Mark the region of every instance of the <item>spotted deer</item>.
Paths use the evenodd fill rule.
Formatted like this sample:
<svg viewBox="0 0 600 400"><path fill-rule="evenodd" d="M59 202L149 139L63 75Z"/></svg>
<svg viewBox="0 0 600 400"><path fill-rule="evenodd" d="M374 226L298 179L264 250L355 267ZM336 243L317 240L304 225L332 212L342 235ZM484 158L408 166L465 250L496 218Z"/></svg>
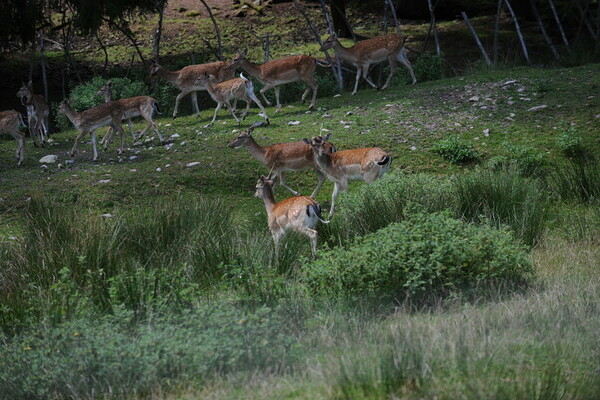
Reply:
<svg viewBox="0 0 600 400"><path fill-rule="evenodd" d="M412 83L415 84L416 80L411 64L407 57L407 52L404 46L405 42L405 37L395 34L390 34L376 37L359 42L348 48L343 46L335 35L330 36L322 45L321 51L325 51L333 48L337 56L345 62L354 66L356 70L355 84L352 94L353 95L357 92L358 84L361 76L374 88L379 89L369 78L368 75L370 65L379 63L388 59L390 70L387 80L380 90L385 90L388 86L397 68L398 61L407 68L412 79Z"/></svg>
<svg viewBox="0 0 600 400"><path fill-rule="evenodd" d="M326 65L310 56L304 55L291 56L269 61L263 64L255 64L246 59L246 52L239 52L232 60L229 65L230 69L240 68L264 84L263 88L259 91L267 105L271 105L264 93L274 87L277 106L276 112L281 111L280 94L280 87L278 86L297 81L304 81L308 86L301 99L304 102L310 90L312 90L312 99L308 109L314 109L315 105L318 86L314 78L314 74L317 63L326 67Z"/></svg>
<svg viewBox="0 0 600 400"><path fill-rule="evenodd" d="M27 84L23 83L17 95L21 100L21 102L26 108L28 119L28 124L31 137L36 147L40 146L44 147L47 142L47 137L49 133L49 114L50 108L42 95L35 94L33 91L33 86L31 80Z"/></svg>
<svg viewBox="0 0 600 400"><path fill-rule="evenodd" d="M119 155L122 154L124 145L124 132L121 123L125 110L122 104L117 101L113 101L101 104L95 107L79 112L74 111L66 99L60 103L59 110L67 116L79 132L75 139L74 144L70 153L70 157L74 157L81 140L86 134L90 134L93 148L93 161L97 160L98 156L95 130L105 126L109 126L120 134L121 140ZM104 146L105 151L108 145L108 141Z"/></svg>
<svg viewBox="0 0 600 400"><path fill-rule="evenodd" d="M318 222L329 223L321 218L321 206L313 198L306 196L295 196L276 203L273 191L274 181L271 177L267 177L261 176L256 185L255 197L263 199L267 213L268 225L275 244L275 255L278 259L280 241L286 231L291 230L307 235L310 239L312 256L315 257L317 248L317 232L315 228Z"/></svg>
<svg viewBox="0 0 600 400"><path fill-rule="evenodd" d="M200 85L204 86L212 98L217 104L212 121L206 127L212 126L216 119L219 110L225 105L239 125L241 121L236 115L233 107L231 101L241 100L246 102L246 108L241 117L241 120L245 119L250 107L250 101L256 102L268 125L269 119L265 110L260 101L254 94L254 88L252 82L246 78L241 73L240 78L235 78L222 82L218 83L213 75L202 74L196 81L196 85Z"/></svg>
<svg viewBox="0 0 600 400"><path fill-rule="evenodd" d="M387 152L377 147L338 151L331 154L327 149L326 142L332 134L329 134L324 137L318 136L311 139L303 139L307 144L311 145L315 160L321 170L334 184L331 206L329 214L329 219L333 216L335 205L335 201L340 191L347 191L349 180L362 180L368 183L371 183L380 178L387 172L391 164L392 158Z"/></svg>
<svg viewBox="0 0 600 400"><path fill-rule="evenodd" d="M220 61L206 64L190 65L185 67L177 71L170 71L155 63L150 67L150 77L159 77L166 80L174 85L181 91L176 98L175 107L173 114L173 118L177 117L179 101L186 95L191 93L191 100L194 111L198 117L200 113L197 100L197 91L206 90L206 86L196 85L198 77L205 74L215 76L216 82L220 82L234 78L236 72L228 67L229 63Z"/></svg>
<svg viewBox="0 0 600 400"><path fill-rule="evenodd" d="M10 134L17 142L17 146L16 153L17 163L19 166L23 165L25 149L25 134L19 131L19 126L26 126L20 113L14 110L0 111L0 134Z"/></svg>
<svg viewBox="0 0 600 400"><path fill-rule="evenodd" d="M265 122L259 122L252 125L249 129L238 134L236 138L229 143L227 147L234 148L246 147L254 158L258 160L268 168L273 178L278 177L280 185L296 196L301 194L288 186L284 183L284 175L286 171L297 171L307 169L313 169L317 175L318 183L310 197L314 198L318 193L325 179L325 175L320 170L314 159L313 151L310 145L301 141L286 143L280 143L268 146L262 146L257 143L251 134L256 127L264 126ZM328 152L335 152L335 147L327 141L325 145Z"/></svg>
<svg viewBox="0 0 600 400"><path fill-rule="evenodd" d="M142 138L148 129L152 128L158 136L161 144L165 142L153 120L153 116L155 112L159 112L157 100L149 96L137 96L135 97L115 100L122 104L125 110L123 119L127 119L129 128L131 132L134 142ZM95 95L104 97L106 103L113 101L112 85L112 81L109 81L101 87ZM147 125L136 138L131 120L131 118L141 116L147 123ZM101 145L111 140L115 130L110 129L102 140Z"/></svg>

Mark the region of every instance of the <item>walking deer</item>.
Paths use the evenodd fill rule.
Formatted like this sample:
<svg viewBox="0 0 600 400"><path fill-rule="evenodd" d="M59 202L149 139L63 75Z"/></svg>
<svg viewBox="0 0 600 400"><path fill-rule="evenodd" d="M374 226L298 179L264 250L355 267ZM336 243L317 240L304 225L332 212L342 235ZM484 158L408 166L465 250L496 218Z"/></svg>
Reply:
<svg viewBox="0 0 600 400"><path fill-rule="evenodd" d="M358 84L361 76L374 88L379 89L369 78L368 75L370 65L382 62L388 59L390 70L387 80L380 90L385 90L388 86L394 73L397 69L397 63L399 62L407 68L412 79L412 83L416 84L416 78L404 47L405 41L404 37L396 34L390 34L376 37L359 42L348 48L344 47L339 41L336 35L331 36L322 44L321 51L329 50L333 48L336 54L344 61L356 67L356 73L354 89L352 95L357 92Z"/></svg>
<svg viewBox="0 0 600 400"><path fill-rule="evenodd" d="M246 102L246 108L241 117L241 120L244 120L250 108L250 100L256 103L260 109L268 125L269 119L259 99L255 96L252 82L246 78L241 73L240 78L234 78L223 82L217 83L216 78L212 75L202 74L196 81L195 85L204 86L212 98L217 104L212 121L206 127L212 126L216 119L219 110L225 105L239 125L241 121L236 115L235 110L231 104L231 101L242 100Z"/></svg>
<svg viewBox="0 0 600 400"><path fill-rule="evenodd" d="M306 55L299 55L281 58L260 65L250 62L246 57L246 52L239 52L232 60L228 66L232 69L239 68L243 70L260 81L265 86L259 91L268 106L271 104L264 94L269 89L274 88L277 106L276 112L280 112L281 106L279 97L280 91L280 85L302 80L309 86L302 96L302 102L304 102L310 90L312 90L312 99L308 109L314 109L315 105L318 86L314 78L316 64L326 66L314 58Z"/></svg>
<svg viewBox="0 0 600 400"><path fill-rule="evenodd" d="M95 130L104 126L110 125L114 130L119 132L121 139L121 143L119 151L119 155L123 153L124 139L124 132L121 123L125 110L122 104L116 101L108 102L86 110L81 112L77 112L73 110L66 99L60 103L59 110L65 114L79 132L75 139L74 144L70 153L70 157L74 157L82 137L89 133L91 137L93 149L93 161L97 160L98 156ZM106 150L109 142L105 142L104 149Z"/></svg>
<svg viewBox="0 0 600 400"><path fill-rule="evenodd" d="M173 114L173 118L177 117L179 101L186 95L191 93L191 101L195 113L198 117L200 113L197 100L197 91L206 90L205 86L196 84L197 78L205 74L215 76L216 82L221 82L235 77L235 70L228 68L228 63L219 61L211 63L194 65L187 66L177 71L169 71L157 64L153 64L150 69L150 77L160 77L175 85L181 91L177 97Z"/></svg>
<svg viewBox="0 0 600 400"><path fill-rule="evenodd" d="M16 156L18 165L21 166L24 160L25 146L25 134L19 131L19 126L26 126L20 113L14 110L9 110L0 112L0 134L4 133L12 136L17 142Z"/></svg>
<svg viewBox="0 0 600 400"><path fill-rule="evenodd" d="M310 197L314 198L318 193L326 176L321 172L315 161L311 146L302 141L287 143L281 143L268 146L260 146L255 140L252 135L253 130L257 127L264 126L265 122L259 122L254 124L247 130L242 132L232 141L227 145L231 148L235 148L246 147L254 158L258 160L268 168L273 178L278 177L280 185L296 196L301 194L288 186L284 183L284 175L286 171L297 171L312 168L317 175L318 183ZM330 143L326 141L325 145L328 152L335 152L335 147Z"/></svg>
<svg viewBox="0 0 600 400"><path fill-rule="evenodd" d="M34 94L31 80L27 84L23 83L17 95L21 100L21 102L26 108L28 119L28 124L31 137L36 147L40 146L44 147L47 141L47 137L49 133L49 106L42 95Z"/></svg>
<svg viewBox="0 0 600 400"><path fill-rule="evenodd" d="M371 183L380 178L388 171L392 160L391 156L385 151L378 147L339 151L330 154L327 150L326 142L329 138L331 134L329 134L324 137L318 136L311 139L303 139L306 143L311 145L315 160L321 170L334 184L331 206L329 214L329 219L333 216L335 205L335 201L340 191L344 191L348 190L348 182L351 180L362 180L368 183Z"/></svg>
<svg viewBox="0 0 600 400"><path fill-rule="evenodd" d="M148 129L152 128L158 136L161 144L165 142L153 120L154 112L159 112L157 100L149 96L137 96L135 97L115 100L123 105L124 109L123 119L127 119L129 128L134 142L142 138ZM95 95L104 97L106 103L113 101L112 85L112 81L107 81L99 90ZM147 126L140 132L139 136L135 137L134 129L131 120L131 118L140 116L146 120ZM110 129L101 141L101 145L111 140L115 130Z"/></svg>
<svg viewBox="0 0 600 400"><path fill-rule="evenodd" d="M315 228L318 222L329 223L321 218L321 207L313 198L306 196L295 196L276 203L273 192L274 180L270 177L261 176L256 185L255 197L263 199L267 213L269 228L274 241L276 259L279 255L279 243L286 231L291 230L307 235L310 239L312 256L315 257L317 248L317 232Z"/></svg>

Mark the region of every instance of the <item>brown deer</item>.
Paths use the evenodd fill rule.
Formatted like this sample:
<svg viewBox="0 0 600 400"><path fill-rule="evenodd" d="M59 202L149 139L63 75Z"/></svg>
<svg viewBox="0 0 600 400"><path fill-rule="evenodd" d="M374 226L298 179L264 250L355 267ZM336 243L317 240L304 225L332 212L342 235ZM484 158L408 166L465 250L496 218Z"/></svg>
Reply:
<svg viewBox="0 0 600 400"><path fill-rule="evenodd" d="M210 95L217 104L212 121L204 127L209 127L213 125L216 119L219 110L225 105L239 125L241 121L236 115L233 107L231 101L241 100L246 102L246 108L241 117L241 120L245 119L250 107L250 100L257 104L261 111L268 125L269 119L259 99L255 96L252 82L245 78L242 73L239 78L234 78L217 84L216 79L213 75L209 75L203 74L196 81L196 85L200 85L204 86Z"/></svg>
<svg viewBox="0 0 600 400"><path fill-rule="evenodd" d="M310 238L311 244L311 252L314 259L317 248L317 231L315 229L317 222L329 223L321 218L321 206L313 198L306 196L296 196L276 203L273 192L274 180L269 177L261 176L256 185L255 197L263 199L267 213L268 219L268 225L275 244L275 255L277 259L279 255L279 244L280 240L287 230L293 230L306 235Z"/></svg>
<svg viewBox="0 0 600 400"><path fill-rule="evenodd" d="M268 146L260 146L255 140L252 135L253 130L257 127L264 126L265 122L259 122L254 124L247 130L242 132L232 141L227 146L231 148L236 148L245 147L250 151L251 155L262 163L271 171L270 174L273 178L278 177L280 185L296 196L300 196L300 193L287 186L284 181L284 175L286 171L297 171L310 168L314 170L317 175L318 183L310 197L314 198L318 193L325 179L325 175L320 170L314 159L313 152L311 146L302 141L287 143L281 143ZM334 152L335 148L331 143L326 142L327 151Z"/></svg>
<svg viewBox="0 0 600 400"><path fill-rule="evenodd" d="M274 88L277 106L276 112L280 112L281 106L279 98L280 90L279 86L285 84L297 81L303 81L310 87L302 94L302 102L304 102L310 90L312 90L312 99L308 109L314 109L315 105L318 86L314 78L314 74L317 63L320 65L327 66L314 58L306 55L299 55L281 58L260 65L250 62L246 57L246 52L239 52L232 60L228 66L233 69L238 68L243 70L260 81L264 85L260 92L267 105L271 105L264 93L269 89Z"/></svg>
<svg viewBox="0 0 600 400"><path fill-rule="evenodd" d="M157 64L153 64L150 69L150 77L160 77L175 85L182 92L176 97L175 108L173 114L173 118L177 116L179 102L186 94L191 93L191 99L195 114L199 116L200 112L198 107L197 96L197 91L206 90L205 86L195 86L197 78L204 74L215 76L216 82L221 82L235 77L235 70L228 68L228 63L219 61L211 63L187 66L177 71L169 71Z"/></svg>
<svg viewBox="0 0 600 400"><path fill-rule="evenodd" d="M390 155L385 151L378 147L339 151L332 153L328 152L326 143L331 135L330 133L324 137L318 136L311 139L303 139L306 143L311 145L316 162L322 171L334 184L331 206L329 214L329 219L333 216L335 205L335 201L340 191L344 191L348 190L348 182L351 180L362 180L368 183L371 183L380 178L386 173L390 166L392 159Z"/></svg>
<svg viewBox="0 0 600 400"><path fill-rule="evenodd" d="M47 137L49 133L49 114L50 108L42 95L34 94L31 80L27 84L23 83L17 95L21 100L21 102L26 108L28 119L28 123L30 134L36 147L40 146L44 147L47 141Z"/></svg>
<svg viewBox="0 0 600 400"><path fill-rule="evenodd" d="M21 166L24 160L25 146L25 134L19 131L19 126L26 126L20 113L14 110L0 111L0 134L4 133L12 136L17 142L16 156L18 165Z"/></svg>
<svg viewBox="0 0 600 400"><path fill-rule="evenodd" d="M373 87L377 89L379 88L369 79L368 74L370 65L382 62L388 60L390 68L390 73L385 83L380 90L385 90L388 86L394 73L397 69L397 63L399 62L407 68L412 79L412 83L416 84L416 79L404 47L405 41L404 37L396 34L390 34L376 37L359 42L351 47L347 48L343 46L335 35L330 36L322 45L321 51L329 50L333 48L337 56L345 62L352 65L357 68L354 88L352 95L357 93L358 83L361 76Z"/></svg>
<svg viewBox="0 0 600 400"><path fill-rule="evenodd" d="M75 139L74 144L70 153L70 157L74 157L80 141L85 134L90 134L93 148L93 161L97 160L98 156L95 130L104 126L110 125L112 129L119 132L121 139L121 143L119 151L119 155L123 153L124 139L124 132L121 123L125 110L122 104L117 101L108 102L86 110L79 112L73 110L66 99L60 103L59 110L67 116L79 132ZM108 142L104 146L104 150L108 146Z"/></svg>
<svg viewBox="0 0 600 400"><path fill-rule="evenodd" d="M153 120L154 112L159 112L157 100L149 96L138 96L119 100L115 100L122 104L125 110L123 117L123 119L127 119L129 128L132 134L134 142L142 138L149 128L153 128L159 138L161 144L164 143L163 138ZM102 86L95 95L104 97L106 103L113 101L112 85L112 81L109 81ZM136 138L131 120L131 118L137 117L140 116L145 119L148 125L144 128ZM109 130L102 140L101 145L112 139L112 134L114 131L109 128Z"/></svg>

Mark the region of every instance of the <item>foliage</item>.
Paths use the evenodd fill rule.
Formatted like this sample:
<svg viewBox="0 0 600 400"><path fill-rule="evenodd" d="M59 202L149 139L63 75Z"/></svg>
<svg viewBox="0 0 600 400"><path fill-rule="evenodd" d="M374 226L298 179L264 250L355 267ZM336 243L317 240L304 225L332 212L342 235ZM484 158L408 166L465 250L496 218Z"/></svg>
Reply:
<svg viewBox="0 0 600 400"><path fill-rule="evenodd" d="M422 53L417 59L414 64L413 69L418 82L428 81L441 79L447 75L446 70L446 62L443 54L437 55L438 54Z"/></svg>
<svg viewBox="0 0 600 400"><path fill-rule="evenodd" d="M549 160L547 154L544 153L531 146L506 143L502 146L506 154L492 157L486 162L486 166L494 170L510 169L514 169L524 176L533 176L544 175L549 166Z"/></svg>
<svg viewBox="0 0 600 400"><path fill-rule="evenodd" d="M565 155L570 158L577 158L584 155L583 140L581 136L575 131L574 127L570 126L568 128L563 130L560 134L556 136L555 142L558 147L563 153Z"/></svg>
<svg viewBox="0 0 600 400"><path fill-rule="evenodd" d="M436 143L432 148L433 151L439 154L452 163L464 163L478 161L482 155L474 148L472 144L458 136L453 136L446 139L444 139Z"/></svg>
<svg viewBox="0 0 600 400"><path fill-rule="evenodd" d="M460 176L456 180L454 186L455 197L457 202L456 209L457 215L469 221L482 222L498 227L508 225L526 244L533 245L539 241L544 231L548 216L547 194L539 182L522 177L517 169L511 168L493 171L487 170L481 170Z"/></svg>
<svg viewBox="0 0 600 400"><path fill-rule="evenodd" d="M376 232L354 239L350 245L320 252L319 259L303 267L304 281L312 292L321 296L352 297L367 295L397 296L404 292L413 293L433 289L451 289L491 279L522 279L533 273L526 251L509 232L485 226L476 226L452 218L449 212L433 213L412 212L403 222L394 223Z"/></svg>
<svg viewBox="0 0 600 400"><path fill-rule="evenodd" d="M550 177L550 181L552 186L561 197L566 200L573 199L584 202L593 202L600 198L600 162L595 158L578 157L564 162L557 163L554 167Z"/></svg>

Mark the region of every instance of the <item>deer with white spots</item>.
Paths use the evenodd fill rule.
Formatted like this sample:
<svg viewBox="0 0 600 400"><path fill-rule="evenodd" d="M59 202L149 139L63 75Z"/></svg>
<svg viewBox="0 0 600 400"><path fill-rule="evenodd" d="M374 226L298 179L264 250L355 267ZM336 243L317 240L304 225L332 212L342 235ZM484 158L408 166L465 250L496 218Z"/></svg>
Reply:
<svg viewBox="0 0 600 400"><path fill-rule="evenodd" d="M14 110L9 110L0 112L0 135L2 133L11 135L17 142L16 156L18 165L21 166L24 160L25 144L25 134L19 130L19 126L26 126L20 113Z"/></svg>
<svg viewBox="0 0 600 400"><path fill-rule="evenodd" d="M49 115L50 109L44 97L33 92L33 85L30 80L27 84L23 83L17 95L21 100L22 104L26 107L29 129L33 142L36 147L40 146L44 147L47 141L47 137L49 133Z"/></svg>

